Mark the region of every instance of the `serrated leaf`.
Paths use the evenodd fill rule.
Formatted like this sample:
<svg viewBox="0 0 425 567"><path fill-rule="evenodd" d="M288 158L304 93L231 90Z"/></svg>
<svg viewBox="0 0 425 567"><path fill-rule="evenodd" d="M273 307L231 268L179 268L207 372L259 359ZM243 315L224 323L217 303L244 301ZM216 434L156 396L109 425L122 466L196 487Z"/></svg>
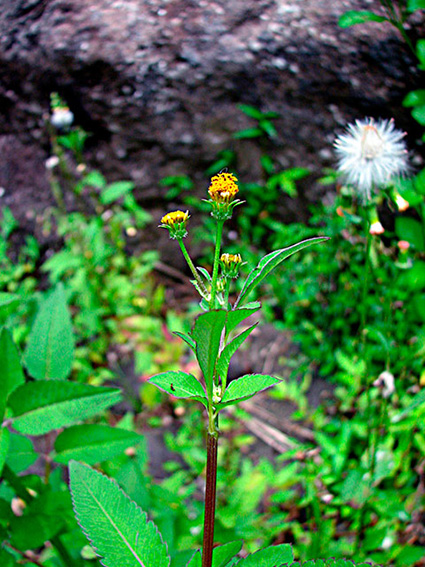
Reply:
<svg viewBox="0 0 425 567"><path fill-rule="evenodd" d="M99 387L76 383L50 380L46 381L30 382L21 386L10 396L8 405L13 412L14 416L12 422L14 429L22 433L32 435L42 435L50 431L64 427L93 416L121 400L121 391L115 388Z"/></svg>
<svg viewBox="0 0 425 567"><path fill-rule="evenodd" d="M216 371L223 381L227 378L228 369L230 364L230 360L237 350L243 343L249 335L254 329L258 323L256 323L247 329L237 336L230 342L225 347L220 355L219 359L217 363Z"/></svg>
<svg viewBox="0 0 425 567"><path fill-rule="evenodd" d="M116 482L91 468L74 461L70 463L70 485L76 517L83 531L98 555L102 557L102 564L108 567L169 567L170 563L166 547L156 527L152 522L147 520L147 516L119 487Z"/></svg>
<svg viewBox="0 0 425 567"><path fill-rule="evenodd" d="M292 549L290 544L279 544L281 545L271 546L260 550L239 561L236 566L251 567L280 567L293 561L293 556Z"/></svg>
<svg viewBox="0 0 425 567"><path fill-rule="evenodd" d="M251 271L244 283L242 289L234 307L235 308L251 293L256 286L260 284L269 273L284 260L293 254L313 244L323 242L329 239L328 237L314 237L316 238L311 238L286 248L274 251L261 259L256 268Z"/></svg>
<svg viewBox="0 0 425 567"><path fill-rule="evenodd" d="M16 473L19 473L25 470L37 460L38 456L34 449L32 442L27 438L17 434L10 433L8 454L6 460L7 465Z"/></svg>
<svg viewBox="0 0 425 567"><path fill-rule="evenodd" d="M208 401L203 388L199 381L192 375L181 371L170 371L153 376L147 381L177 398L189 398L201 402L208 408Z"/></svg>
<svg viewBox="0 0 425 567"><path fill-rule="evenodd" d="M243 308L233 309L227 313L226 325L226 329L227 335L240 324L244 320L251 315L258 311L261 307L261 302L253 302L250 304L246 304Z"/></svg>
<svg viewBox="0 0 425 567"><path fill-rule="evenodd" d="M70 373L72 365L74 352L74 341L71 320L67 307L64 289L62 284L58 284L50 295L41 304L34 323L32 327L24 357L26 367L31 376L38 380L47 379L66 379Z"/></svg>
<svg viewBox="0 0 425 567"><path fill-rule="evenodd" d="M115 427L93 424L95 425L76 425L69 428L62 432L57 438L55 442L54 447L56 454L53 459L57 462L66 464L73 459L83 461L89 464L93 464L105 461L111 459L122 452L129 447L135 445L141 441L141 436L136 433Z"/></svg>
<svg viewBox="0 0 425 567"><path fill-rule="evenodd" d="M4 464L5 464L9 449L10 441L10 434L9 430L5 427L1 427L0 430L0 477L2 472Z"/></svg>
<svg viewBox="0 0 425 567"><path fill-rule="evenodd" d="M192 351L196 353L196 344L192 337L186 333L177 331L173 331L173 334L179 337L187 343L188 345L192 350Z"/></svg>
<svg viewBox="0 0 425 567"><path fill-rule="evenodd" d="M135 186L133 182L129 181L118 181L107 186L102 192L100 196L100 202L104 205L108 205L112 203L131 192Z"/></svg>
<svg viewBox="0 0 425 567"><path fill-rule="evenodd" d="M220 403L216 405L220 409L228 405L231 405L250 398L259 392L279 382L277 378L271 376L259 374L252 374L250 375L245 375L231 382L227 388Z"/></svg>
<svg viewBox="0 0 425 567"><path fill-rule="evenodd" d="M23 373L19 354L9 331L4 327L0 332L0 422L2 421L4 414L8 396L19 386L25 382L25 378Z"/></svg>
<svg viewBox="0 0 425 567"><path fill-rule="evenodd" d="M212 563L212 567L225 567L232 558L241 550L243 542L241 541L234 541L214 548L213 551Z"/></svg>
<svg viewBox="0 0 425 567"><path fill-rule="evenodd" d="M388 21L388 19L373 12L369 11L358 11L354 10L352 11L348 11L341 16L338 21L338 25L342 28L346 28L367 22L381 22Z"/></svg>
<svg viewBox="0 0 425 567"><path fill-rule="evenodd" d="M190 563L187 563L186 567L201 567L202 561L201 551L196 551L189 562Z"/></svg>
<svg viewBox="0 0 425 567"><path fill-rule="evenodd" d="M209 399L212 398L213 377L216 360L219 350L222 332L226 321L226 311L222 310L215 310L204 313L198 316L195 322L191 335L196 344L196 354L198 362L203 373L207 389Z"/></svg>

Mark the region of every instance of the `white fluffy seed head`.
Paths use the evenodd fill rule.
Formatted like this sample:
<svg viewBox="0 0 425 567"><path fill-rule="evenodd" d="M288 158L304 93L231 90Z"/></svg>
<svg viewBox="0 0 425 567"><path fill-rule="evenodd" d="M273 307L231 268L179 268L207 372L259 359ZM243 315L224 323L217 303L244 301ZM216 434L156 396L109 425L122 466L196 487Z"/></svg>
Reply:
<svg viewBox="0 0 425 567"><path fill-rule="evenodd" d="M367 118L348 125L345 132L336 138L334 145L338 160L338 169L347 183L357 188L363 201L370 199L372 190L386 185L395 177L402 175L408 171L408 155L404 139L405 133L395 128L393 120L375 120L371 118Z"/></svg>

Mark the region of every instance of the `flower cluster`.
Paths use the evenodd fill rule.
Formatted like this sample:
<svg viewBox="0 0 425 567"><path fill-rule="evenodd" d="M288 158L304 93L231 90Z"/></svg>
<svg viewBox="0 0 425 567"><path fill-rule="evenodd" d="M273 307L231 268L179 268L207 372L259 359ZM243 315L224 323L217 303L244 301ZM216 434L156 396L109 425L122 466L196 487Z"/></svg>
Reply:
<svg viewBox="0 0 425 567"><path fill-rule="evenodd" d="M235 197L239 191L237 183L237 179L232 173L220 173L212 177L210 186L208 191L210 198L208 201L212 204L212 216L218 220L224 221L231 218L233 209L236 205L241 204L240 200L235 199Z"/></svg>
<svg viewBox="0 0 425 567"><path fill-rule="evenodd" d="M191 218L188 211L185 212L178 210L177 211L171 212L167 214L161 218L161 223L158 227L167 228L169 231L169 235L171 239L180 239L184 238L188 235L186 228L188 219Z"/></svg>
<svg viewBox="0 0 425 567"><path fill-rule="evenodd" d="M373 188L378 188L386 185L395 177L406 173L408 169L406 144L403 139L406 134L395 128L392 120L380 120L376 121L371 117L348 125L346 132L338 137L334 144L338 159L338 168L345 178L346 182L356 187L359 191L363 201L368 201L371 197Z"/></svg>
<svg viewBox="0 0 425 567"><path fill-rule="evenodd" d="M239 270L242 263L242 259L240 254L233 254L223 253L220 258L220 263L222 270L222 274L224 278L237 278L239 274Z"/></svg>

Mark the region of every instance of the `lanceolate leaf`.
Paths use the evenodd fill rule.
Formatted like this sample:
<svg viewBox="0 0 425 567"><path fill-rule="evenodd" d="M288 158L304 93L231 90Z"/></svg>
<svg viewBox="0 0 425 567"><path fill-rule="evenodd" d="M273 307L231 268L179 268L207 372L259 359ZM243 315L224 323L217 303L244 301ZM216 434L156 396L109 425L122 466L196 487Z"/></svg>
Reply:
<svg viewBox="0 0 425 567"><path fill-rule="evenodd" d="M262 549L237 562L237 567L281 567L284 565L290 565L293 561L293 556L292 549L290 544L279 544L281 545L272 546Z"/></svg>
<svg viewBox="0 0 425 567"><path fill-rule="evenodd" d="M316 237L314 238L308 239L287 248L277 250L263 257L260 261L256 268L251 271L244 283L243 287L234 307L235 308L242 302L243 302L255 287L260 284L269 273L284 260L293 254L313 244L322 242L328 240L328 237Z"/></svg>
<svg viewBox="0 0 425 567"><path fill-rule="evenodd" d="M98 413L121 400L121 394L119 389L104 387L100 387L56 380L30 382L21 386L10 396L8 406L12 409L14 416L12 423L14 429L22 433L32 435L42 435L50 431L81 421Z"/></svg>
<svg viewBox="0 0 425 567"><path fill-rule="evenodd" d="M13 342L10 332L4 328L0 333L0 422L2 421L4 414L7 399L10 393L25 381L24 375L22 369L18 352Z"/></svg>
<svg viewBox="0 0 425 567"><path fill-rule="evenodd" d="M339 19L338 24L340 27L345 28L355 25L364 23L372 21L377 22L381 22L388 21L386 17L381 16L370 11L358 11L354 10L352 11L348 11L342 15Z"/></svg>
<svg viewBox="0 0 425 567"><path fill-rule="evenodd" d="M254 302L249 305L245 305L245 307L237 309L227 312L226 329L227 334L231 332L235 328L244 320L251 315L258 311L261 307L261 302Z"/></svg>
<svg viewBox="0 0 425 567"><path fill-rule="evenodd" d="M70 465L70 485L75 513L80 526L98 555L103 558L101 563L107 567L169 567L170 563L166 547L155 525L147 519L146 515L119 487L116 483L100 473L88 467L74 461Z"/></svg>
<svg viewBox="0 0 425 567"><path fill-rule="evenodd" d="M237 336L229 343L226 346L223 350L218 361L216 370L218 375L220 376L222 380L226 379L229 366L231 358L253 330L257 326L258 322L256 324L250 327Z"/></svg>
<svg viewBox="0 0 425 567"><path fill-rule="evenodd" d="M185 333L177 331L174 331L173 334L179 337L187 343L192 350L192 351L196 353L196 344L194 340L193 340L191 336Z"/></svg>
<svg viewBox="0 0 425 567"><path fill-rule="evenodd" d="M226 320L226 311L222 310L214 310L203 314L197 317L192 333L192 336L196 344L196 355L206 383L208 392L208 397L212 399L212 388L214 369L220 345L221 336Z"/></svg>
<svg viewBox="0 0 425 567"><path fill-rule="evenodd" d="M271 376L259 374L244 375L240 378L231 382L227 388L220 403L216 405L220 409L228 405L231 405L250 398L259 392L279 382L277 378Z"/></svg>
<svg viewBox="0 0 425 567"><path fill-rule="evenodd" d="M141 436L134 432L109 426L108 425L79 425L73 426L65 430L57 437L54 447L57 454L54 458L55 462L66 463L73 459L77 459L92 464L108 460L123 452L126 448L136 445L142 440Z"/></svg>
<svg viewBox="0 0 425 567"><path fill-rule="evenodd" d="M150 378L149 382L155 385L159 388L178 398L190 398L199 401L208 407L208 404L204 389L198 380L193 375L178 371L169 371L164 373L156 375Z"/></svg>
<svg viewBox="0 0 425 567"><path fill-rule="evenodd" d="M9 448L10 438L10 434L9 430L5 427L1 427L0 430L0 477L8 454Z"/></svg>
<svg viewBox="0 0 425 567"><path fill-rule="evenodd" d="M52 294L44 300L40 307L30 333L28 344L25 353L25 364L31 376L36 379L65 379L70 374L73 359L74 341L70 316L67 307L64 289L62 284L58 284Z"/></svg>

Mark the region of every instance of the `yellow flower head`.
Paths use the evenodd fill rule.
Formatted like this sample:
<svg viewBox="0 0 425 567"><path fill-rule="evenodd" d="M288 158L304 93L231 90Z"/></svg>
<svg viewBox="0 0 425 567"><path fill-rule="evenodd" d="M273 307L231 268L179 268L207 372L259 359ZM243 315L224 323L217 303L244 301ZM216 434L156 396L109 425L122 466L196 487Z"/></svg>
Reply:
<svg viewBox="0 0 425 567"><path fill-rule="evenodd" d="M223 253L220 258L220 262L222 269L223 276L226 278L237 278L239 274L239 268L242 263L242 259L240 254L233 254Z"/></svg>
<svg viewBox="0 0 425 567"><path fill-rule="evenodd" d="M212 200L217 203L230 203L235 197L239 190L237 184L237 178L233 174L227 173L221 173L212 177L210 186L208 192Z"/></svg>
<svg viewBox="0 0 425 567"><path fill-rule="evenodd" d="M177 211L171 212L162 217L160 227L169 229L169 235L171 239L179 239L183 238L187 236L187 232L186 228L187 222L190 217L189 215L189 211L184 212L179 210Z"/></svg>

